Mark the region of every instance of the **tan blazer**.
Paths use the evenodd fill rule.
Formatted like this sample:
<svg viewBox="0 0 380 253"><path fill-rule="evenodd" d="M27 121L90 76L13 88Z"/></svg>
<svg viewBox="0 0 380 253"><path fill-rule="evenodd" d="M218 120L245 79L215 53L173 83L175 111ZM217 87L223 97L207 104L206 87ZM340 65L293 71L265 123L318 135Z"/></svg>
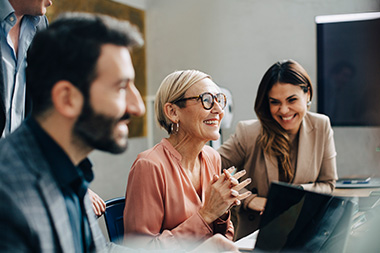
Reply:
<svg viewBox="0 0 380 253"><path fill-rule="evenodd" d="M338 179L336 167L336 152L333 137L333 131L330 124L329 118L325 115L307 112L300 128L296 170L293 184L300 185L307 190L317 191L323 193L331 193L335 186L335 181ZM276 157L264 154L262 150L257 144L257 138L261 130L261 123L257 120L240 121L237 126L236 131L218 150L221 156L222 162L222 168L227 168L234 165L239 170L245 169L247 173L243 179L249 177L252 179L252 183L245 188L262 197L266 197L271 181L278 181L279 175ZM234 209L236 216L234 220L235 232L235 239L238 239L258 229L259 221L260 218L258 213L248 209L248 203L257 195L253 195L243 201L241 206Z"/></svg>

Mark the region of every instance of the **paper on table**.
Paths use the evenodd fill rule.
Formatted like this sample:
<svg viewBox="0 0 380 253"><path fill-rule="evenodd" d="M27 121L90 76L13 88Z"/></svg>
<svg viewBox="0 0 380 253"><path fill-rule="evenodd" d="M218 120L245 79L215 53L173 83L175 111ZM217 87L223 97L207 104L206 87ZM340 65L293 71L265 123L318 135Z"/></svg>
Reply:
<svg viewBox="0 0 380 253"><path fill-rule="evenodd" d="M256 230L256 231L250 234L245 237L242 238L235 242L235 246L237 246L239 250L253 250L255 246L256 241L259 231L260 230Z"/></svg>

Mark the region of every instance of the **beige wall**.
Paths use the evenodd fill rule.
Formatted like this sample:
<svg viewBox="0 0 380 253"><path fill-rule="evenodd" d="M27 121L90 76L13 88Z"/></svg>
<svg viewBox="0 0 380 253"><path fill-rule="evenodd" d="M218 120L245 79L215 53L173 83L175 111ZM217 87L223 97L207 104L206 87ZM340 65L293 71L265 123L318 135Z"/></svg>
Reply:
<svg viewBox="0 0 380 253"><path fill-rule="evenodd" d="M232 128L223 131L225 139L231 134L238 121L256 117L253 111L253 104L259 81L268 67L278 60L289 58L299 61L309 73L313 83L316 87L316 33L315 16L322 15L352 13L375 11L380 11L380 0L240 0L152 0L148 1L147 20L148 94L154 95L162 79L169 73L177 69L197 68L210 74L217 83L231 90L234 100L234 117ZM380 152L376 152L376 148L380 145L380 128L334 128L336 144L338 155L338 171L341 176L354 173L367 173L371 174L379 171L380 159ZM158 142L164 134L157 129L153 134L154 143ZM316 97L314 97L311 110L316 111Z"/></svg>
<svg viewBox="0 0 380 253"><path fill-rule="evenodd" d="M314 20L317 15L352 13L372 11L380 11L380 0L148 0L144 1L116 0L126 3L131 3L133 7L144 9L146 13L146 32L148 95L153 96L163 78L173 70L194 68L209 73L217 83L231 90L234 100L234 119L231 129L224 130L225 137L232 133L238 121L257 117L253 114L253 103L259 81L267 68L277 60L291 58L300 62L308 71L314 84L316 80L316 26ZM96 152L91 155L95 166L95 180L91 187L105 199L124 195L129 169L137 154L158 142L165 134L151 123L151 136L147 138L134 138L130 140L130 146L126 154L117 156ZM375 150L380 144L379 128L334 128L338 156L338 171L341 176L356 173L371 173L379 171L380 153ZM311 110L316 111L316 99L314 99Z"/></svg>

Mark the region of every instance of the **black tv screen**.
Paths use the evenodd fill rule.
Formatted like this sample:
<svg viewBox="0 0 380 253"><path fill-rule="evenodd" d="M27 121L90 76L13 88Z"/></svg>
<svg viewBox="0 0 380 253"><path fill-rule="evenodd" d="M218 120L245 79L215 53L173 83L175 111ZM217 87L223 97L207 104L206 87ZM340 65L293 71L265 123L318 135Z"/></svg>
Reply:
<svg viewBox="0 0 380 253"><path fill-rule="evenodd" d="M316 16L317 34L317 91L318 99L317 108L318 112L328 115L333 126L380 126L380 12L373 12L369 13L365 13L338 15Z"/></svg>

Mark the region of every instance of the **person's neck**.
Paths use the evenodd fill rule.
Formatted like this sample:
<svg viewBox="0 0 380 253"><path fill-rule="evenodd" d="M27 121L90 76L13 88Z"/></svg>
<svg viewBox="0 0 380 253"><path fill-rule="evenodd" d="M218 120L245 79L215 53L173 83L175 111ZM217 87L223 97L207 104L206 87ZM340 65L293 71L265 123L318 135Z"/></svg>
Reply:
<svg viewBox="0 0 380 253"><path fill-rule="evenodd" d="M23 10L25 4L24 0L9 0L9 2L14 10L15 11L15 15L18 21L22 21L21 20L25 14Z"/></svg>
<svg viewBox="0 0 380 253"><path fill-rule="evenodd" d="M15 15L17 20L15 26L16 26L20 27L21 25L22 18L26 15L22 14L19 14L15 12Z"/></svg>
<svg viewBox="0 0 380 253"><path fill-rule="evenodd" d="M36 120L44 131L61 147L68 156L74 165L78 165L82 160L88 156L88 155L93 149L89 147L82 142L73 137L72 131L74 123L56 115L49 115L48 117L40 118L36 118Z"/></svg>
<svg viewBox="0 0 380 253"><path fill-rule="evenodd" d="M167 139L172 145L181 155L182 159L181 160L182 167L191 171L195 168L195 166L199 164L199 155L205 144L204 142L200 142L195 140L190 136L182 136L178 135L174 134L176 135L172 135L168 138Z"/></svg>
<svg viewBox="0 0 380 253"><path fill-rule="evenodd" d="M297 133L291 133L293 134L288 133L290 143L293 143L297 138L299 134L299 130Z"/></svg>

